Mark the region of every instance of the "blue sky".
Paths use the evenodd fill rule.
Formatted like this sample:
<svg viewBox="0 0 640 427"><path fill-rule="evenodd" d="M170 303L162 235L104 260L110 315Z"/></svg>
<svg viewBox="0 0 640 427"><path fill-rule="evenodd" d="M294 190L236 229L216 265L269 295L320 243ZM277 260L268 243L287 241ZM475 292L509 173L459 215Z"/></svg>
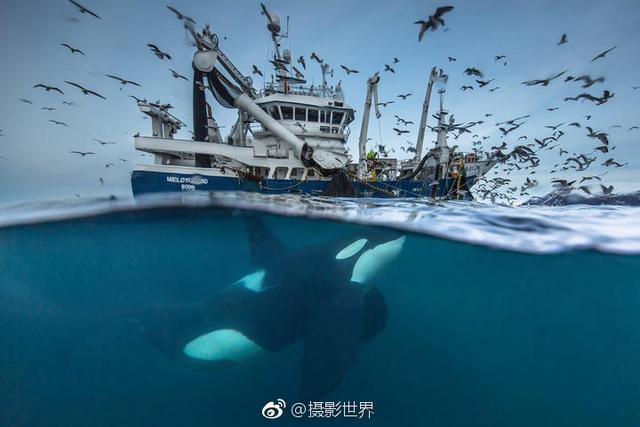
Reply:
<svg viewBox="0 0 640 427"><path fill-rule="evenodd" d="M544 126L565 122L562 146L571 153L589 153L595 145L586 135L584 125L608 132L616 149L600 157L598 164L610 157L630 165L615 170L593 165L588 175L609 171L603 180L622 190L636 190L640 181L640 131L626 131L640 122L640 91L631 88L640 84L640 3L636 0L592 1L579 0L493 1L459 0L443 3L419 1L267 1L267 6L280 15L283 22L290 16L290 38L285 44L295 57L315 52L335 68L334 84L341 79L347 102L357 110L349 145L355 154L367 78L397 56L396 74L382 73L379 99L396 101L383 111L380 123L383 144L397 149L408 139L415 142L415 124L407 138L394 136L395 114L417 123L429 69L437 65L450 75L445 103L458 122L485 120L474 132L491 138L484 143L486 148L501 142L496 122L531 113L527 123L505 140L513 147L518 136L543 137L551 135ZM80 3L102 16L100 20L81 14L66 0L34 1L4 0L0 20L0 41L3 55L0 106L0 162L0 203L26 199L130 194L129 173L135 164L152 161L134 150L132 135L150 133L149 124L128 94L174 104L174 114L191 125L191 83L172 78L168 67L190 77L192 50L184 30L165 4L173 6L219 33L223 50L242 71L249 73L253 63L266 72L272 46L257 1L221 1L84 0ZM585 91L599 95L606 88L616 95L605 105L563 102L562 98L583 92L579 85L556 80L547 87L526 87L521 81L545 77L568 68L570 75L588 74L607 79ZM421 44L417 41L418 26L412 24L446 3L456 8L444 17L449 31L429 32ZM478 68L501 89L491 93L484 89L462 92L459 87L476 83L461 72L470 65ZM542 164L536 175L541 184L537 193L548 191L549 171L558 158L556 150L541 155ZM215 114L227 134L236 113L213 104ZM83 95L62 80L76 81L106 96L107 101ZM153 42L172 55L172 61L159 61L145 45ZM123 88L104 74L113 74L139 82L142 88ZM321 77L319 65L308 60L307 79L318 84ZM66 95L31 88L39 82L60 87ZM71 55L60 43L68 43L83 50L87 56ZM591 58L613 45L618 47L605 58L591 63ZM455 142L464 150L472 148L469 133ZM373 118L368 134L379 142L378 122ZM348 77L339 68L340 63L361 71ZM80 158L70 150L95 151L97 155ZM507 66L492 59L498 54L507 56ZM570 42L559 47L556 43L565 32ZM70 127L54 126L48 119L65 121ZM93 138L113 141L117 144L100 146ZM397 93L414 93L405 101L398 100ZM573 121L579 121L584 128L566 128ZM429 146L436 135L428 134L425 142ZM526 174L509 176L519 183ZM178 137L191 138L186 128ZM20 97L33 101L32 105L19 102ZM63 100L76 102L75 106L62 105ZM262 79L254 79L254 85L260 88ZM448 55L458 59L449 63Z"/></svg>

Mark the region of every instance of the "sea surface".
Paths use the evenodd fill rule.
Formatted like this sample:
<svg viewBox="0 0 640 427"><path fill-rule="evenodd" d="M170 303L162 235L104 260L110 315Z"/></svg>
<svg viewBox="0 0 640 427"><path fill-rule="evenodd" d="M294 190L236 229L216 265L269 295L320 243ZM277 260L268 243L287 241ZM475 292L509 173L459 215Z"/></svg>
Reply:
<svg viewBox="0 0 640 427"><path fill-rule="evenodd" d="M135 201L103 199L27 203L0 208L0 426L233 426L280 425L485 426L640 426L640 208L623 204L505 207L466 202L434 202L426 200L342 200L292 196L270 197L247 194L190 195L177 197L157 197ZM142 337L137 326L121 316L151 307L189 304L209 298L252 271L249 260L252 236L247 234L246 218L259 218L282 244L295 249L349 235L370 236L385 228L407 236L401 256L373 279L389 307L386 328L359 348L357 357L339 385L320 399L324 402L373 402L371 418L296 419L288 411L297 400L302 347L296 344L283 351L226 369L213 371L195 370L161 353ZM288 403L281 418L269 421L260 414L265 403L279 399ZM313 258L296 266L314 275Z"/></svg>

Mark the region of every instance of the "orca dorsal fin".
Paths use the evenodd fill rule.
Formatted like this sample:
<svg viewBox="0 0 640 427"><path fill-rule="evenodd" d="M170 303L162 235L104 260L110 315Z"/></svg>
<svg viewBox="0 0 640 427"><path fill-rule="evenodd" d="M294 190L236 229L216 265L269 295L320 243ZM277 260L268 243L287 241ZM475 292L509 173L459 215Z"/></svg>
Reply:
<svg viewBox="0 0 640 427"><path fill-rule="evenodd" d="M246 216L245 222L247 237L249 242L250 260L252 267L257 268L262 268L267 267L274 257L280 255L286 248L282 243L273 236L261 219L254 215Z"/></svg>

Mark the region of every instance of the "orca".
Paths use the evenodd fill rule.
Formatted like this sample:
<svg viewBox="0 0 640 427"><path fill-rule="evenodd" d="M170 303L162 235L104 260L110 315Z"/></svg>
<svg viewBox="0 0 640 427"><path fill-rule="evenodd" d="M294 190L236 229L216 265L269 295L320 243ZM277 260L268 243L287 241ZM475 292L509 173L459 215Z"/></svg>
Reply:
<svg viewBox="0 0 640 427"><path fill-rule="evenodd" d="M359 345L383 331L387 320L387 306L381 293L375 285L376 275L400 255L406 237L393 232L376 230L364 235L342 238L335 241L296 248L288 248L275 238L257 217L249 216L245 222L249 240L251 272L206 300L179 307L154 307L135 317L143 334L153 346L170 356L200 368L213 369L235 365L266 352L276 352L300 341L304 342L298 395L303 399L317 398L337 385L353 362Z"/></svg>

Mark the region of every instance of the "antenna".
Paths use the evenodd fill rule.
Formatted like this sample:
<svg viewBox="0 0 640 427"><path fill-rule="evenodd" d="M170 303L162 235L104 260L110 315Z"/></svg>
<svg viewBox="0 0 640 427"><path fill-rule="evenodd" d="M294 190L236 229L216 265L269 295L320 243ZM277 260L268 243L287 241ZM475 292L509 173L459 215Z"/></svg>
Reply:
<svg viewBox="0 0 640 427"><path fill-rule="evenodd" d="M286 24L286 33L281 37L285 38L289 38L289 24L290 18L288 15L286 18L287 23ZM290 41L289 42L290 44Z"/></svg>
<svg viewBox="0 0 640 427"><path fill-rule="evenodd" d="M289 77L293 77L294 75L294 70L295 66L292 64L296 63L291 54L291 38L289 37L290 27L290 18L287 14L286 21L286 29L288 50L290 58ZM296 76L297 78L297 74L295 74Z"/></svg>

